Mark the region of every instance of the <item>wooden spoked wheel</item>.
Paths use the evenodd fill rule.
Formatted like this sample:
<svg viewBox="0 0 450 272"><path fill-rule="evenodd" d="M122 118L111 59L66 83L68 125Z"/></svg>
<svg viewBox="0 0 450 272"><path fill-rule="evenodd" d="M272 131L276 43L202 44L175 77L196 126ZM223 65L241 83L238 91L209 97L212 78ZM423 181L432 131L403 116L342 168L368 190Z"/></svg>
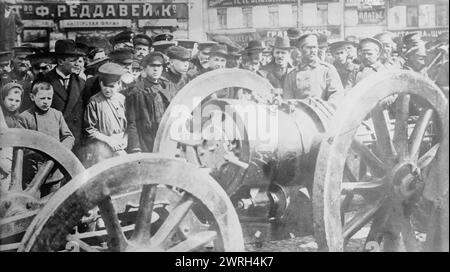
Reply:
<svg viewBox="0 0 450 272"><path fill-rule="evenodd" d="M437 240L439 221L442 203L448 195L448 182L439 178L437 172L443 156L437 155L446 140L448 145L448 102L443 93L432 82L413 72L400 71L377 74L362 81L354 87L342 102L321 145L316 166L313 191L313 207L315 234L320 250L339 251L347 250L378 251L411 251L438 250ZM447 192L436 190L443 183L447 183Z"/></svg>
<svg viewBox="0 0 450 272"><path fill-rule="evenodd" d="M228 251L243 251L244 247L241 227L233 207L225 192L211 177L201 171L195 166L178 159L162 157L158 154L133 154L107 160L90 168L84 173L76 177L68 184L56 193L31 224L23 239L19 251L53 251L64 250L67 241L85 251L203 251L207 250ZM105 229L92 234L73 234L73 229L89 211L99 210ZM122 212L124 204L123 196L129 194L137 196L137 212L133 222L126 222L117 214ZM92 237L94 236L106 236L106 245L91 244L81 237ZM165 212L156 208L166 204Z"/></svg>
<svg viewBox="0 0 450 272"><path fill-rule="evenodd" d="M12 167L9 169L2 169L3 171L8 170L10 178L3 183L0 192L0 250L16 250L21 237L17 236L23 235L31 221L43 205L47 202L51 195L41 195L41 188L49 182L53 181L57 175L66 182L78 174L84 171L84 167L82 165L72 152L66 148L58 141L42 133L35 131L20 129L2 129L0 132L0 147L2 150L2 155L11 160L7 167ZM42 163L33 175L29 169L23 168L27 163L27 155L34 156L38 156L43 159ZM60 174L54 174L57 170Z"/></svg>

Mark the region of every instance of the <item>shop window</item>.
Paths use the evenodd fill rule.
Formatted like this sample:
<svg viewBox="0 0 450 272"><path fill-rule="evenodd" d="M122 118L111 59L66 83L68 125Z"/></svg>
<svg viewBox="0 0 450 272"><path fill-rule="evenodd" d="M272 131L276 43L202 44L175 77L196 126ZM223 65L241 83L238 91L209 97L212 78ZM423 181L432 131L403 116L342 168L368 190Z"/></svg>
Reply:
<svg viewBox="0 0 450 272"><path fill-rule="evenodd" d="M274 27L279 26L279 11L278 6L272 5L273 6L269 6L269 20L270 26Z"/></svg>
<svg viewBox="0 0 450 272"><path fill-rule="evenodd" d="M242 9L243 15L243 26L246 28L251 28L253 25L253 11L252 7L248 7L250 8L244 8Z"/></svg>
<svg viewBox="0 0 450 272"><path fill-rule="evenodd" d="M221 9L217 9L217 13L218 21L219 28L227 28L227 9L225 8L219 8Z"/></svg>
<svg viewBox="0 0 450 272"><path fill-rule="evenodd" d="M408 6L406 7L407 21L407 27L418 27L418 6Z"/></svg>
<svg viewBox="0 0 450 272"><path fill-rule="evenodd" d="M449 24L448 15L449 17L449 6L447 5L436 5L436 26L448 26Z"/></svg>
<svg viewBox="0 0 450 272"><path fill-rule="evenodd" d="M317 25L323 26L324 25L328 25L328 4L318 4L317 7Z"/></svg>

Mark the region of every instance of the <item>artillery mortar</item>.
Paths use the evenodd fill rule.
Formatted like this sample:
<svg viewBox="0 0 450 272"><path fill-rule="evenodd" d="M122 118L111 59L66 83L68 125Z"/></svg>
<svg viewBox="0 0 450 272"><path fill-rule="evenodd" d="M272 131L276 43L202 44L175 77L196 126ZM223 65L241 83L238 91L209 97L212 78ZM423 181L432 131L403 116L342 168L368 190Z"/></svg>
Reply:
<svg viewBox="0 0 450 272"><path fill-rule="evenodd" d="M418 74L402 71L377 74L362 81L333 106L319 99L283 101L273 95L270 84L256 75L243 70L227 69L201 75L183 88L172 101L160 125L154 145L155 154L136 154L110 159L92 167L74 178L53 196L34 219L17 248L22 251L63 250L72 246L85 251L187 251L198 250L241 251L245 242L265 241L314 233L319 250L342 251L357 240L362 251L381 250L448 250L448 221L448 179L439 174L448 153L448 116L448 102L438 87ZM251 100L221 99L214 93L227 88L248 90L252 93ZM97 221L100 217L104 225L82 232L73 229L83 221ZM257 133L264 126L270 137ZM276 128L260 125L272 121Z"/></svg>

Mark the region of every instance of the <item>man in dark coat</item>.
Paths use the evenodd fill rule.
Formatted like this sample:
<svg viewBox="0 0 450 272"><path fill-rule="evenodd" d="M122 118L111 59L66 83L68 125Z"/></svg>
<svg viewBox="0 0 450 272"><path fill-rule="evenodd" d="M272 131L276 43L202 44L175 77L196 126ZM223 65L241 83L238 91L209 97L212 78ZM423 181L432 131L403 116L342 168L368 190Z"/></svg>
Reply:
<svg viewBox="0 0 450 272"><path fill-rule="evenodd" d="M189 67L191 56L191 52L187 49L180 46L172 46L167 49L166 52L169 59L169 64L167 68L163 72L163 77L172 82L176 87L177 91L184 87L189 81L187 74Z"/></svg>
<svg viewBox="0 0 450 272"><path fill-rule="evenodd" d="M165 56L160 52L150 52L142 61L142 66L146 75L145 77L139 79L126 98L126 115L128 123L127 131L128 137L128 144L127 148L129 153L142 152L152 152L154 141L158 127L164 113L173 97L175 96L176 92L175 86L169 81L161 76L162 74Z"/></svg>
<svg viewBox="0 0 450 272"><path fill-rule="evenodd" d="M265 75L274 88L283 88L286 76L290 72L295 68L290 64L291 52L293 48L290 44L290 41L288 37L277 37L273 46L273 60L268 64L264 66L261 70Z"/></svg>
<svg viewBox="0 0 450 272"><path fill-rule="evenodd" d="M52 70L45 74L43 81L49 82L53 86L54 92L53 101L51 107L62 112L65 120L70 130L75 138L75 142L73 150L76 155L81 142L83 117L83 108L82 93L85 86L85 81L74 73L79 69L77 60L82 55L76 48L75 42L72 40L57 40L55 46L55 57L57 60L57 66Z"/></svg>
<svg viewBox="0 0 450 272"><path fill-rule="evenodd" d="M0 3L0 51L7 51L11 50L11 48L15 46L17 42L17 36L23 32L24 26L20 16L16 11L11 8L12 1L8 0L2 0Z"/></svg>

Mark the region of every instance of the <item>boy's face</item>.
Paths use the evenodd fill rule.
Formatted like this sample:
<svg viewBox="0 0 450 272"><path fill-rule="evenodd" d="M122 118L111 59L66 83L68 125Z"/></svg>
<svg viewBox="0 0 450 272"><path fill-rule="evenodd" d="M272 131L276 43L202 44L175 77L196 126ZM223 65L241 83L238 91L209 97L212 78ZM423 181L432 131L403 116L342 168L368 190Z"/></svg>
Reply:
<svg viewBox="0 0 450 272"><path fill-rule="evenodd" d="M35 94L31 94L31 99L38 108L43 111L48 111L52 103L53 94L53 90L51 89L48 90L42 89Z"/></svg>
<svg viewBox="0 0 450 272"><path fill-rule="evenodd" d="M120 80L115 82L109 83L106 85L102 82L100 82L101 90L102 94L107 98L110 98L119 91L120 87Z"/></svg>
<svg viewBox="0 0 450 272"><path fill-rule="evenodd" d="M21 92L20 90L16 88L17 89L11 89L9 93L5 98L4 100L4 104L8 111L13 112L17 110L20 106L21 102Z"/></svg>
<svg viewBox="0 0 450 272"><path fill-rule="evenodd" d="M226 58L216 55L214 55L209 58L209 67L214 70L218 69L222 69L226 68L227 60Z"/></svg>
<svg viewBox="0 0 450 272"><path fill-rule="evenodd" d="M161 77L163 70L163 64L158 62L154 62L147 65L144 70L147 76L148 76L153 79L158 79Z"/></svg>

